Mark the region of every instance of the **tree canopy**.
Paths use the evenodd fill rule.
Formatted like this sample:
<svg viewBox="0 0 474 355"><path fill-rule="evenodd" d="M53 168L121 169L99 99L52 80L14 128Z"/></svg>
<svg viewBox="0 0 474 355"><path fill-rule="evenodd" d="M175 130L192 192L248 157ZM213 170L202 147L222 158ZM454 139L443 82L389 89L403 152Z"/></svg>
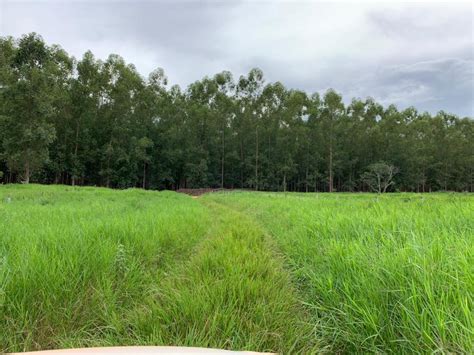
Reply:
<svg viewBox="0 0 474 355"><path fill-rule="evenodd" d="M379 173L385 174L384 166L397 172L381 190L418 191L423 192L441 190L474 191L474 120L468 116L463 118L441 111L434 115L418 111L413 107L402 110L393 105L384 107L371 98L363 99L356 98L346 105L340 94L331 89L320 95L287 88L280 82L266 83L262 70L256 69L236 79L227 71L194 82L184 90L177 86L169 86L163 69L157 69L144 79L133 66L117 55L111 55L104 61L98 59L89 51L78 61L56 45L48 46L39 35L32 33L18 38L0 37L0 182L30 182L104 186L117 188L136 187L163 189L213 187L284 191L371 191Z"/></svg>

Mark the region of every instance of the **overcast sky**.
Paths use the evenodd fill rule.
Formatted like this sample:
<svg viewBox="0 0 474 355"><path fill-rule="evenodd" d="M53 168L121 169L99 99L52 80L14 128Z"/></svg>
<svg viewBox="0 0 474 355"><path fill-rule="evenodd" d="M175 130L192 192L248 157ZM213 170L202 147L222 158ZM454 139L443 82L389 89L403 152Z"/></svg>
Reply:
<svg viewBox="0 0 474 355"><path fill-rule="evenodd" d="M18 36L33 31L41 34L47 42L59 44L78 59L88 49L103 60L111 53L117 53L135 65L144 76L157 67L163 67L171 82L184 86L207 75L212 75L223 70L230 70L236 78L256 66L264 70L266 81L282 81L286 86L312 92L335 88L348 101L353 97L373 97L384 104L394 103L401 108L412 106L434 113L442 109L463 116L474 116L474 12L473 3L425 3L412 4L372 2L363 4L338 2L332 3L304 1L215 1L209 2L173 1L23 1L0 0L0 35Z"/></svg>

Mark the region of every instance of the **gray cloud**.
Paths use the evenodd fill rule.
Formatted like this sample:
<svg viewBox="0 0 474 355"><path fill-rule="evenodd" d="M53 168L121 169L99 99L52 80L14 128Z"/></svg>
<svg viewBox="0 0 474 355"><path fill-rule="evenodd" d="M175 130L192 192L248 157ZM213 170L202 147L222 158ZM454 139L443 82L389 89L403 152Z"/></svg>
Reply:
<svg viewBox="0 0 474 355"><path fill-rule="evenodd" d="M268 81L283 81L287 86L313 92L333 87L344 95L347 102L352 97L373 97L385 104L394 103L402 108L413 105L419 109L434 112L442 109L461 115L474 116L473 37L473 18L471 4L398 4L386 5L373 3L357 4L304 2L208 1L81 1L20 1L0 0L0 34L17 36L32 31L38 32L50 43L58 43L78 58L89 49L102 59L115 52L136 65L144 76L157 67L163 67L172 82L184 86L207 75L224 70L231 70L237 77L256 66L262 68Z"/></svg>
<svg viewBox="0 0 474 355"><path fill-rule="evenodd" d="M473 71L474 61L452 58L419 62L411 64L388 67L378 70L364 79L359 90L364 92L373 91L377 93L373 96L383 104L396 104L401 106L412 105L416 107L435 107L443 103L442 109L452 112L459 112L460 108L465 108L468 113L473 111L473 101L472 96L474 75ZM357 91L352 92L355 96Z"/></svg>

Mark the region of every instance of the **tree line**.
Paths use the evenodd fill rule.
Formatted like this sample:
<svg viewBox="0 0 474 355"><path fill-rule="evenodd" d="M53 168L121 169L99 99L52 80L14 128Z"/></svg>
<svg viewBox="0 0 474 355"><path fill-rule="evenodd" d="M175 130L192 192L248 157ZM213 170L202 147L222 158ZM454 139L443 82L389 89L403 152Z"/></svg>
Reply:
<svg viewBox="0 0 474 355"><path fill-rule="evenodd" d="M225 71L192 83L184 91L177 85L169 87L163 69L156 69L145 80L132 64L127 64L119 55L111 55L104 61L98 59L89 51L78 61L56 45L48 46L39 35L32 33L18 38L0 37L0 177L3 183L24 182L104 186L116 188L137 187L156 189L168 189L214 187L285 191L368 191L367 175L381 167L393 173L383 190L424 192L441 190L474 191L474 121L441 111L435 115L410 108L402 110L393 105L384 107L373 99L354 99L346 105L340 94L331 89L320 95L287 88L280 82L266 83L262 71L256 68L235 80L230 72Z"/></svg>

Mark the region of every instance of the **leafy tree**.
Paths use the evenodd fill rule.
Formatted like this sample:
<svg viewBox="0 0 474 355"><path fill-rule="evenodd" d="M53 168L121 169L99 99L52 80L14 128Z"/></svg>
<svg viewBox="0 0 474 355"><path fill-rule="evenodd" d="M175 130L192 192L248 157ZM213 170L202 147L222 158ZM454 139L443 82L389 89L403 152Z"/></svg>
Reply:
<svg viewBox="0 0 474 355"><path fill-rule="evenodd" d="M321 116L321 127L324 131L325 150L327 155L328 191L333 193L334 187L334 170L336 162L337 152L337 138L339 123L344 113L344 105L342 101L342 97L333 90L329 90L324 94Z"/></svg>
<svg viewBox="0 0 474 355"><path fill-rule="evenodd" d="M246 123L250 126L249 128L254 130L255 134L254 149L254 156L252 160L254 160L254 176L248 178L248 184L254 187L255 191L259 189L259 153L260 143L259 134L261 123L262 125L261 118L263 113L260 99L263 88L264 80L263 73L260 69L254 68L249 72L248 76L241 76L237 86L237 97L239 108L238 114L241 118L244 124ZM243 138L241 138L241 164L245 167L243 149ZM248 134L251 132L245 132Z"/></svg>
<svg viewBox="0 0 474 355"><path fill-rule="evenodd" d="M8 167L11 171L19 173L23 182L28 183L33 173L42 167L49 157L49 146L54 140L56 136L55 128L51 121L54 110L53 103L58 92L56 76L60 64L56 61L57 55L52 49L47 47L40 36L35 34L30 34L22 37L19 41L14 55L10 57L11 61L5 65L10 67L11 78L6 84L2 84L3 90L3 97L7 103L4 111L5 115L2 121L4 131L2 144Z"/></svg>

